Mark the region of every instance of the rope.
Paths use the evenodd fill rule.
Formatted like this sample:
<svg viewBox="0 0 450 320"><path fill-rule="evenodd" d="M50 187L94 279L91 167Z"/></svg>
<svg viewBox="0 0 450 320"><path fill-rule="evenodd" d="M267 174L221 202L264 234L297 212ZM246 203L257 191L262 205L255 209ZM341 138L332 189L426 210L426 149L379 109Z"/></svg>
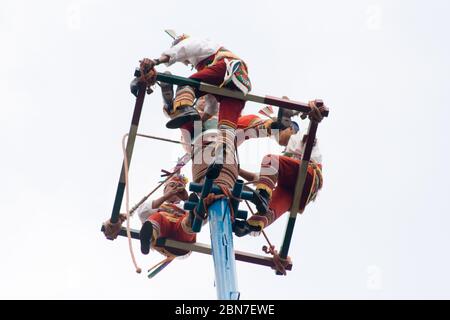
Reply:
<svg viewBox="0 0 450 320"><path fill-rule="evenodd" d="M208 210L209 206L214 202L225 197L226 196L222 194L218 195L213 194L215 193L210 193L205 197L203 199L203 206L204 208L205 216L202 216L198 214L196 208L194 208L193 212L196 217L202 220L204 220L207 218Z"/></svg>
<svg viewBox="0 0 450 320"><path fill-rule="evenodd" d="M154 67L154 63L150 59L144 58L144 59L140 61L140 70L141 76L139 77L139 81L144 83L145 85L147 94L150 94L154 91L150 88L156 83L157 74L156 71Z"/></svg>
<svg viewBox="0 0 450 320"><path fill-rule="evenodd" d="M272 254L275 267L275 270L279 272L284 275L287 275L286 268L287 265L291 263L290 256L285 259L281 258L277 250L275 250L275 245L274 247L273 245L268 248L267 246L263 246L262 250L266 253L268 254Z"/></svg>
<svg viewBox="0 0 450 320"><path fill-rule="evenodd" d="M142 134L137 133L136 135L142 137L158 140L168 142L184 145L190 146L194 146L194 144L190 143L186 143L175 140L167 139L168 138L163 138L155 136Z"/></svg>
<svg viewBox="0 0 450 320"><path fill-rule="evenodd" d="M323 118L323 116L321 112L321 110L316 104L320 101L314 100L316 101L310 101L308 104L311 109L311 110L308 114L309 119L311 120L320 123Z"/></svg>
<svg viewBox="0 0 450 320"><path fill-rule="evenodd" d="M235 152L237 160L238 171L239 173L240 165L240 161L237 142L237 137L235 137L234 142Z"/></svg>
<svg viewBox="0 0 450 320"><path fill-rule="evenodd" d="M180 171L181 169L187 162L182 164L178 163L177 164L174 171L170 173L164 170L166 179L158 184L149 194L144 197L130 210L129 207L129 190L128 159L126 151L126 147L125 143L128 133L123 136L122 141L122 149L124 160L124 166L125 186L126 208L126 217L127 223L126 227L128 243L129 251L135 268L137 273L141 273L142 270L137 264L132 245L130 226L130 219L135 210L141 205L155 192L166 182L174 175ZM174 257L169 257L162 261L160 268L149 274L149 278L153 277L172 261ZM184 157L180 158L184 160ZM153 268L148 271L150 272ZM144 135L136 134L142 136ZM171 258L171 260L167 259Z"/></svg>
<svg viewBox="0 0 450 320"><path fill-rule="evenodd" d="M213 193L209 193L204 199L203 197L203 202L204 212L206 213L205 217L198 214L196 209L194 208L193 212L196 217L204 221L207 217L208 210L209 206L217 200L225 198L227 198L227 204L230 209L231 222L232 221L234 221L234 210L231 204L231 198L235 198L227 187L219 185L219 187L222 191L223 194L221 194L217 195Z"/></svg>
<svg viewBox="0 0 450 320"><path fill-rule="evenodd" d="M284 275L287 275L286 268L287 265L291 263L291 260L289 256L285 259L281 258L278 252L275 248L275 247L270 241L267 235L263 229L262 228L262 233L266 240L268 244L268 246L264 245L262 248L263 251L268 254L272 254L275 268L275 270L279 272ZM245 202L248 208L252 215L256 215L255 214L246 199Z"/></svg>
<svg viewBox="0 0 450 320"><path fill-rule="evenodd" d="M183 161L185 160L187 154L186 153L183 157L179 158L179 159L175 167L173 172L169 172L165 170L160 170L165 174L161 175L161 177L165 177L165 180L161 181L152 191L141 199L138 203L134 205L130 211L130 215L132 215L145 201L175 174L180 172L181 168L190 161L191 157L189 157L187 161ZM151 136L150 136L139 134L136 135L149 138L153 138L159 140L183 144L182 142ZM180 162L181 159L181 164Z"/></svg>
<svg viewBox="0 0 450 320"><path fill-rule="evenodd" d="M219 186L223 193L227 198L227 204L230 210L230 218L233 223L235 216L234 209L231 203L231 199L237 199L237 198L233 196L230 190L224 186Z"/></svg>
<svg viewBox="0 0 450 320"><path fill-rule="evenodd" d="M124 159L124 165L125 181L126 203L126 208L127 224L126 226L128 242L129 250L132 260L133 263L137 273L141 273L142 269L138 266L136 260L133 250L131 238L130 226L130 222L129 199L129 195L128 172L128 159L126 151L125 142L128 136L128 133L123 136L122 141L122 148Z"/></svg>
<svg viewBox="0 0 450 320"><path fill-rule="evenodd" d="M269 246L273 246L272 245L267 235L263 229L262 228L262 233L266 240ZM249 204L247 200L245 200L245 202L248 208L252 215L256 215L255 214Z"/></svg>

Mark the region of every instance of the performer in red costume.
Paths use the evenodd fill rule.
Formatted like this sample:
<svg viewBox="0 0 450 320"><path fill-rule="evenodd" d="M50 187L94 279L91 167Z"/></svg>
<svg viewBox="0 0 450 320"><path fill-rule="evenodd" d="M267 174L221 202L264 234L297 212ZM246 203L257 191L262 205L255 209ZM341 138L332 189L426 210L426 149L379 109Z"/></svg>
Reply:
<svg viewBox="0 0 450 320"><path fill-rule="evenodd" d="M192 79L218 86L241 91L246 95L251 89L251 84L246 63L236 55L218 43L207 39L199 39L183 34L175 39L171 48L164 51L158 59L151 60L146 58L141 61L141 66L148 69L161 63L165 63L169 66L177 62L190 64L198 71L189 77ZM245 104L242 100L217 95L216 98L220 105L218 117L218 128L219 132L216 143L214 163L235 163L235 131L238 119ZM181 128L191 131L193 130L193 121L200 120L200 116L193 106L196 98L204 94L189 85L178 86L174 99L170 101L170 86L166 86L168 99L165 104L167 112L171 119L166 125L169 128ZM163 95L165 89L163 86Z"/></svg>
<svg viewBox="0 0 450 320"><path fill-rule="evenodd" d="M288 140L285 151L280 155L269 154L263 158L259 174L255 174L242 169L238 173L244 178L250 181L257 181L256 188L253 201L256 205L258 212L245 222L235 226L235 233L239 236L243 236L250 233L259 234L260 231L272 223L284 213L289 210L292 203L299 167L306 140L306 136L299 132L291 135L286 135L283 139L288 136ZM300 213L303 212L307 204L316 199L317 195L323 184L322 169L322 156L319 150L317 138L313 147L310 161L308 166L305 184L300 201ZM316 108L314 100L309 104Z"/></svg>
<svg viewBox="0 0 450 320"><path fill-rule="evenodd" d="M192 243L196 242L196 234L192 232L189 216L189 212L184 210L182 205L182 201L186 201L188 197L186 189L187 179L182 175L176 175L166 182L163 196L148 203L144 203L137 211L139 218L143 224L140 231L141 253L148 254L151 247L163 254L167 256L179 256L189 254L185 250L161 248L154 246L157 238L168 238L179 241Z"/></svg>

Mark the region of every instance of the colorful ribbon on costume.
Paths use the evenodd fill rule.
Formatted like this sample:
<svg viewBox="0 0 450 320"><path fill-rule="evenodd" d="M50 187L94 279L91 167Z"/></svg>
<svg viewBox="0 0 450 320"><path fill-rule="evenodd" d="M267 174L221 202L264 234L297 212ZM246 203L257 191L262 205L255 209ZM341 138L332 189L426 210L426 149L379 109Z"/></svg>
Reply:
<svg viewBox="0 0 450 320"><path fill-rule="evenodd" d="M148 270L149 274L148 273L148 278L151 279L161 271L175 259L175 257L173 256L168 256L168 257L158 263L152 267Z"/></svg>

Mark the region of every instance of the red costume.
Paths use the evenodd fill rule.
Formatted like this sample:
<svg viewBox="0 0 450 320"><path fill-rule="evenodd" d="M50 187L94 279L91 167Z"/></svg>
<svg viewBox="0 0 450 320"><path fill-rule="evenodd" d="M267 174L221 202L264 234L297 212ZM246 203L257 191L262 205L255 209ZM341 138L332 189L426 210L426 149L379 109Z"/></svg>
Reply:
<svg viewBox="0 0 450 320"><path fill-rule="evenodd" d="M263 190L268 194L270 200L269 205L269 210L264 214L259 213L249 218L247 222L251 225L264 228L272 223L284 213L289 210L292 204L297 176L306 138L298 132L290 137L288 144L282 155L276 155L270 154L265 156L262 161L260 173L256 189ZM310 162L308 166L306 179L302 195L300 201L300 212L303 212L306 206L309 202L314 201L323 184L322 171L322 157L318 148L317 142L315 140Z"/></svg>
<svg viewBox="0 0 450 320"><path fill-rule="evenodd" d="M157 238L169 238L178 241L192 243L196 243L196 234L192 232L192 230L189 225L189 213L176 204L168 203L164 203L157 209L154 208L146 220L152 223L153 228L152 245L154 245ZM182 250L174 249L170 249L169 253L173 255L183 255L189 253ZM154 248L167 256L168 249ZM141 210L140 215L143 214Z"/></svg>
<svg viewBox="0 0 450 320"><path fill-rule="evenodd" d="M217 86L240 90L246 94L251 90L251 85L246 64L239 57L216 42L183 35L176 39L171 48L163 52L161 56L169 56L168 65L178 62L188 63L192 65L196 68L197 72L190 76L189 78ZM222 125L227 127L236 128L238 118L245 104L245 101L216 95L217 101L220 102L219 117L219 130ZM195 98L204 94L189 86L183 86L178 88L173 105L173 113L169 116L176 117L183 108L192 106ZM182 127L186 129L191 128L191 124L187 123Z"/></svg>
<svg viewBox="0 0 450 320"><path fill-rule="evenodd" d="M196 242L196 235L191 229L189 217L189 212L184 210L179 199L187 199L187 193L184 188L188 180L181 175L177 175L166 181L165 194L164 199L168 199L156 208L154 208L154 200L150 203L146 203L137 210L138 215L143 225L145 235L144 244L146 248L144 254L148 253L149 245L166 256L178 256L190 253L183 250L173 249L168 249L155 247L156 239L161 238L169 238L178 241L192 243ZM174 199L174 194L171 195L171 191L177 188L184 190L175 194L179 197ZM141 242L142 240L142 230L141 228ZM150 221L151 226L147 225ZM147 223L146 229L144 227Z"/></svg>

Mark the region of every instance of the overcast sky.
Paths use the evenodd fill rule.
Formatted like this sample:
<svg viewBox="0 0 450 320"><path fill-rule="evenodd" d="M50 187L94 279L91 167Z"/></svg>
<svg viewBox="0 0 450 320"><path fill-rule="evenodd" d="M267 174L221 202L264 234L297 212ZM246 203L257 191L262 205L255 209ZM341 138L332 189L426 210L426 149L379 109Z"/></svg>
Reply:
<svg viewBox="0 0 450 320"><path fill-rule="evenodd" d="M320 124L318 132L323 159L324 187L317 199L297 221L290 254L295 265L287 277L276 276L271 269L237 262L238 284L242 299L450 298L449 136L450 64L448 1L399 1L358 0L350 1L228 1L226 6L208 1L125 1L31 1L3 0L0 5L0 101L1 175L0 298L117 299L216 299L212 257L198 254L174 262L152 280L135 273L127 249L126 238L108 242L98 229L111 212L122 160L120 143L130 124L134 102L128 87L134 68L142 57L155 58L172 43L163 30L167 28L220 42L247 62L255 94L286 95L301 102L320 97L330 107L330 116ZM170 169L182 151L179 146L138 138L130 170L131 204L135 203L155 186L161 168ZM160 93L157 89L154 94L146 97L139 132L179 139L179 133L165 128ZM263 155L282 151L272 140L261 141L241 146L240 155L243 168L255 171ZM235 238L235 248L261 254L264 238ZM267 229L270 238L279 248L288 217L284 216ZM143 257L134 242L139 265L145 270L163 258L155 252ZM192 71L181 64L169 68L173 73L187 77ZM209 243L209 230L206 226L198 238L198 242ZM261 106L248 102L244 114L257 112ZM136 217L131 224L137 229L140 223Z"/></svg>

